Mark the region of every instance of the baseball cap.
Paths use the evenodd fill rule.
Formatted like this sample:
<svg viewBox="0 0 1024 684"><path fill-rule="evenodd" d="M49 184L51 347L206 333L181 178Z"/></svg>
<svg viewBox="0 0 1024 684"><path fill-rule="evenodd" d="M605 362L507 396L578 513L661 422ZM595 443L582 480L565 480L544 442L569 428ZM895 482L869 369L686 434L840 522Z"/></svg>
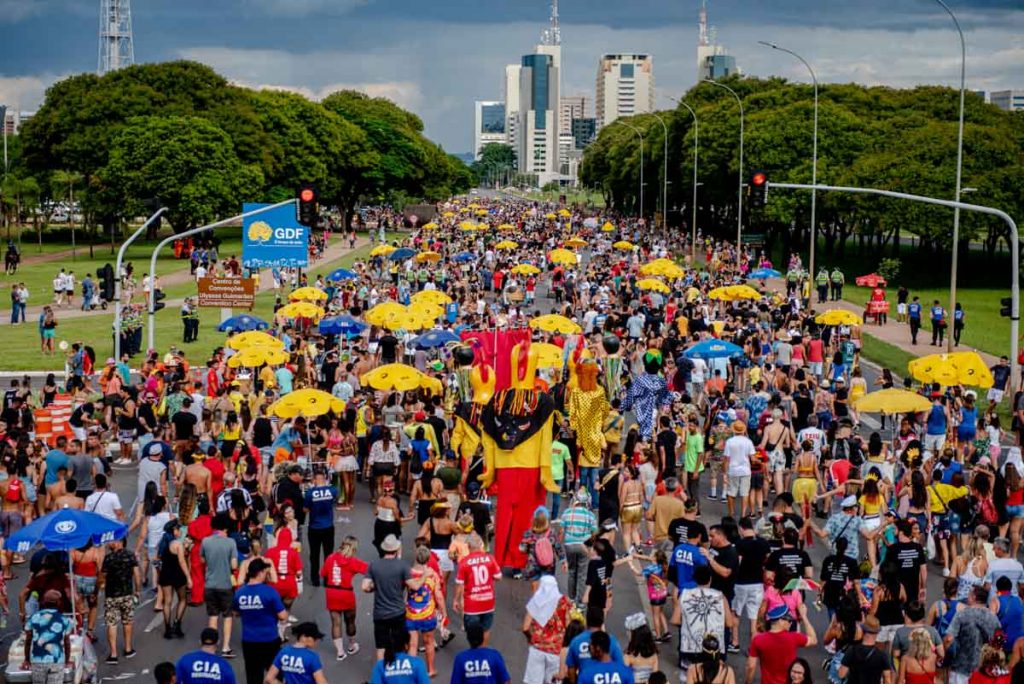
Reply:
<svg viewBox="0 0 1024 684"><path fill-rule="evenodd" d="M207 627L202 630L200 637L201 644L206 645L219 643L219 633L217 629Z"/></svg>
<svg viewBox="0 0 1024 684"><path fill-rule="evenodd" d="M767 611L766 617L768 621L773 621L781 619L791 619L789 608L784 604L780 604Z"/></svg>

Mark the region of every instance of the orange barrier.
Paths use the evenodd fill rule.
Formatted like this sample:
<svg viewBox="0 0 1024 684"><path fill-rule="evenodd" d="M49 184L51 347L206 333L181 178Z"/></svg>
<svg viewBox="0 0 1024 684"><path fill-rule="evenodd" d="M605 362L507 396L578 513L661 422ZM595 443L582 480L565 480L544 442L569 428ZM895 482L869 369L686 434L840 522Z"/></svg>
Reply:
<svg viewBox="0 0 1024 684"><path fill-rule="evenodd" d="M52 417L50 409L35 409L34 414L35 434L37 439L41 439L52 446L53 435L52 432Z"/></svg>

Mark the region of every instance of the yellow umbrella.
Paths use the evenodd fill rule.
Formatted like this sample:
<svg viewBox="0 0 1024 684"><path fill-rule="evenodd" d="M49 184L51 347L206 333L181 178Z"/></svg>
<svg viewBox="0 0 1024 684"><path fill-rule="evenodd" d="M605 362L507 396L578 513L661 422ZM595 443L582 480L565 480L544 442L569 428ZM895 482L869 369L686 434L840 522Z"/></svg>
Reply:
<svg viewBox="0 0 1024 684"><path fill-rule="evenodd" d="M511 269L512 273L520 275L535 275L540 273L540 269L532 264L527 264L518 264Z"/></svg>
<svg viewBox="0 0 1024 684"><path fill-rule="evenodd" d="M475 203L471 203L466 206L466 209L475 210L480 208L480 205L474 202Z"/></svg>
<svg viewBox="0 0 1024 684"><path fill-rule="evenodd" d="M583 247L587 245L587 241L578 236L574 236L574 237L566 241L566 246L573 248L579 248Z"/></svg>
<svg viewBox="0 0 1024 684"><path fill-rule="evenodd" d="M867 394L854 402L856 409L860 412L893 414L928 411L932 403L926 398L916 393L896 388L881 390Z"/></svg>
<svg viewBox="0 0 1024 684"><path fill-rule="evenodd" d="M519 246L517 242L509 240L504 240L499 242L495 245L495 249L502 250L516 250Z"/></svg>
<svg viewBox="0 0 1024 684"><path fill-rule="evenodd" d="M233 368L243 367L250 368L261 366L265 364L280 364L286 362L290 356L286 352L270 347L253 346L242 350L228 359L228 365Z"/></svg>
<svg viewBox="0 0 1024 684"><path fill-rule="evenodd" d="M416 310L408 309L402 312L397 312L389 316L384 320L383 327L395 331L399 330L410 331L416 331L431 327L435 317L431 317L424 310Z"/></svg>
<svg viewBox="0 0 1024 684"><path fill-rule="evenodd" d="M424 302L441 306L451 303L452 301L451 297L444 293L437 290L423 290L412 295L410 299L413 304Z"/></svg>
<svg viewBox="0 0 1024 684"><path fill-rule="evenodd" d="M538 354L538 368L561 368L563 364L563 349L554 344L546 343L535 343L530 346L531 351L536 350Z"/></svg>
<svg viewBox="0 0 1024 684"><path fill-rule="evenodd" d="M371 257L386 256L397 250L397 248L391 245L386 244L382 244L375 247L371 250L370 255Z"/></svg>
<svg viewBox="0 0 1024 684"><path fill-rule="evenodd" d="M320 416L332 411L338 415L345 410L346 403L327 392L315 389L301 389L291 392L269 406L268 411L273 415L283 418L293 418L297 416L310 417Z"/></svg>
<svg viewBox="0 0 1024 684"><path fill-rule="evenodd" d="M686 299L687 303L691 303L700 297L700 290L697 288L692 286L687 289L686 294Z"/></svg>
<svg viewBox="0 0 1024 684"><path fill-rule="evenodd" d="M549 213L545 215L545 218L549 220L555 220L558 216L554 213Z"/></svg>
<svg viewBox="0 0 1024 684"><path fill-rule="evenodd" d="M378 367L363 375L360 380L362 384L381 391L409 391L419 388L424 378L424 374L412 367L403 364L393 363Z"/></svg>
<svg viewBox="0 0 1024 684"><path fill-rule="evenodd" d="M833 326L846 325L863 325L863 319L858 315L850 311L843 309L830 309L816 316L815 321L820 324Z"/></svg>
<svg viewBox="0 0 1024 684"><path fill-rule="evenodd" d="M480 228L478 224L468 221L464 221L459 224L460 229L466 232L470 232L478 230Z"/></svg>
<svg viewBox="0 0 1024 684"><path fill-rule="evenodd" d="M432 376L424 375L420 384L420 388L427 390L431 396L443 395L443 385L440 379Z"/></svg>
<svg viewBox="0 0 1024 684"><path fill-rule="evenodd" d="M742 299L746 299L755 300L760 299L762 295L755 289L745 285L735 285L716 288L712 290L708 293L709 298L725 301L734 301Z"/></svg>
<svg viewBox="0 0 1024 684"><path fill-rule="evenodd" d="M652 278L648 278L637 281L637 287L642 290L654 291L658 292L667 293L671 291L671 290L666 284L659 280Z"/></svg>
<svg viewBox="0 0 1024 684"><path fill-rule="evenodd" d="M516 225L508 223L503 223L498 226L498 230L503 231L516 230Z"/></svg>
<svg viewBox="0 0 1024 684"><path fill-rule="evenodd" d="M571 212L564 208L561 208L558 212L559 217L568 218L572 216Z"/></svg>
<svg viewBox="0 0 1024 684"><path fill-rule="evenodd" d="M479 216L486 216L489 212L485 209L478 209L475 213Z"/></svg>
<svg viewBox="0 0 1024 684"><path fill-rule="evenodd" d="M568 318L564 316L556 314L547 314L529 320L529 328L537 329L548 332L567 334L581 333L583 328Z"/></svg>
<svg viewBox="0 0 1024 684"><path fill-rule="evenodd" d="M616 228L611 222L605 222L601 229L604 232L614 232Z"/></svg>
<svg viewBox="0 0 1024 684"><path fill-rule="evenodd" d="M288 297L290 301L324 301L328 298L326 292L314 287L307 286L299 288L290 293Z"/></svg>
<svg viewBox="0 0 1024 684"><path fill-rule="evenodd" d="M559 263L565 265L576 266L578 263L576 254L569 250L565 249L555 249L548 253L548 260L554 263Z"/></svg>
<svg viewBox="0 0 1024 684"><path fill-rule="evenodd" d="M440 253L433 251L425 251L417 254L415 258L417 262L423 263L428 262L436 262L440 261L441 257Z"/></svg>
<svg viewBox="0 0 1024 684"><path fill-rule="evenodd" d="M421 229L425 231L430 231L435 230L439 227L436 223L430 222L428 223L423 225Z"/></svg>
<svg viewBox="0 0 1024 684"><path fill-rule="evenodd" d="M639 271L641 275L658 275L658 271L671 267L678 267L673 260L665 258L659 258L640 266Z"/></svg>
<svg viewBox="0 0 1024 684"><path fill-rule="evenodd" d="M325 313L324 309L309 302L300 301L294 302L284 306L276 312L276 315L283 316L289 318L307 318L317 320L323 317Z"/></svg>
<svg viewBox="0 0 1024 684"><path fill-rule="evenodd" d="M402 313L406 311L406 307L394 301L388 301L374 306L365 313L364 318L368 324L378 326L382 326L387 318L398 313Z"/></svg>
<svg viewBox="0 0 1024 684"><path fill-rule="evenodd" d="M248 331L234 336L228 339L226 344L230 349L240 350L256 346L273 348L274 349L284 349L284 343L279 339L263 331Z"/></svg>
<svg viewBox="0 0 1024 684"><path fill-rule="evenodd" d="M613 243L612 247L619 250L631 250L635 247L631 242L623 240Z"/></svg>
<svg viewBox="0 0 1024 684"><path fill-rule="evenodd" d="M409 312L434 320L444 314L444 308L442 304L427 300L422 300L412 303L407 307Z"/></svg>
<svg viewBox="0 0 1024 684"><path fill-rule="evenodd" d="M961 384L987 388L995 383L990 371L976 352L956 352L951 354L931 354L911 361L907 366L911 376L922 382L937 382L943 385Z"/></svg>
<svg viewBox="0 0 1024 684"><path fill-rule="evenodd" d="M454 218L456 215L456 213L452 211L447 211L442 214L443 219L444 218Z"/></svg>

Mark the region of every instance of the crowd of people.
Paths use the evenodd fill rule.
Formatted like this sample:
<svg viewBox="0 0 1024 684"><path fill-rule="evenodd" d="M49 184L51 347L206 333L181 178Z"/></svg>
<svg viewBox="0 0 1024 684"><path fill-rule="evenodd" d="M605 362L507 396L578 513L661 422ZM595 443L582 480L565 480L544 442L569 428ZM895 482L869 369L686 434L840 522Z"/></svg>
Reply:
<svg viewBox="0 0 1024 684"><path fill-rule="evenodd" d="M817 277L818 303L797 255L786 266L797 282L732 300L710 296L714 289L744 283L749 270L772 267L768 257L702 236L697 247L638 222L571 212L562 217L517 199L483 202L486 215L467 230L467 201L441 206L436 225L400 236L393 247L438 253L437 260L375 256L356 262L345 279L275 273L282 300L293 285L322 289L327 312L359 318L374 306L434 289L451 299L433 326L451 332L528 330L524 338L563 349L562 361L541 366L536 385L557 407L543 479L557 484L516 543L525 563L502 568L493 508L504 493L489 485L481 440L457 418L475 397L460 371L459 343L436 347L417 344L417 332L370 326L349 335L322 333L314 320L276 315L270 329L288 357L283 363L236 367L231 336L206 361L150 350L134 371L124 359L72 363L67 383L49 376L39 392L17 380L4 395L0 424L0 527L5 538L35 518L68 506L127 523L127 538L70 552L2 553L5 582L27 561L30 577L17 597L17 617L26 635L25 664L38 682L60 682L72 631L79 628L113 666L137 653L134 621L139 598L153 588L165 639L196 639L182 628L189 610L206 613L198 649L153 669L158 682L248 681L325 684L324 653L341 662L354 657L371 637L377 664L354 677L378 684L424 684L439 674L438 649L460 648L449 673L452 683L505 684L514 675L526 684L658 684L671 677L702 684L810 684L815 677L848 684L1003 684L1024 681L1024 567L1017 561L1024 510L1024 460L998 419L1003 390L1013 386L1005 360L992 370L1003 388L980 402L973 388L914 383L861 365L859 327L816 323L824 295L840 298L844 275ZM905 386L931 402L925 411L891 416L890 426L873 429L855 404L872 389ZM34 438L31 407L49 405L64 390L72 396L71 435L48 445ZM519 614L495 584L512 581L531 587L520 627L527 643L492 646L496 614ZM274 403L307 387L327 391L344 406L321 415L279 417ZM419 390L376 390L364 376L387 363L406 363L432 380ZM608 620L615 597L613 577L635 575L645 598L621 624ZM597 367L599 403L582 404L572 392L581 359ZM674 261L660 288L641 287L643 266L658 258ZM562 314L577 332L544 331L527 326L537 315ZM292 612L300 597L330 619L300 621ZM372 605L372 636L357 633L359 606ZM548 258L576 238L576 262ZM729 342L738 352L696 353L698 346ZM363 510L373 530L350 523ZM929 579L941 574L941 592L929 591ZM521 668L505 662L518 651Z"/></svg>

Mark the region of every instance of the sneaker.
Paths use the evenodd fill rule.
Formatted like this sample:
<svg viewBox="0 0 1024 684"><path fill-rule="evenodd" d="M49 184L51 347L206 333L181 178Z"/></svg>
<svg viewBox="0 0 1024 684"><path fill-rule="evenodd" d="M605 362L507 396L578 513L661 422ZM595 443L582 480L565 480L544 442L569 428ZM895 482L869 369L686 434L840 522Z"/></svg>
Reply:
<svg viewBox="0 0 1024 684"><path fill-rule="evenodd" d="M944 567L942 573L942 574L944 578L948 578L950 575L950 571L948 567Z"/></svg>
<svg viewBox="0 0 1024 684"><path fill-rule="evenodd" d="M128 659L134 658L136 656L137 652L133 649L134 650L126 651L124 654L125 658Z"/></svg>
<svg viewBox="0 0 1024 684"><path fill-rule="evenodd" d="M348 656L348 655L345 651L341 651L337 653L336 657L336 661L344 661Z"/></svg>
<svg viewBox="0 0 1024 684"><path fill-rule="evenodd" d="M123 466L132 465L133 461L127 458L121 458L114 461L114 465Z"/></svg>
<svg viewBox="0 0 1024 684"><path fill-rule="evenodd" d="M108 665L117 665L119 661L119 659L115 656L108 656L105 660L105 664Z"/></svg>
<svg viewBox="0 0 1024 684"><path fill-rule="evenodd" d="M727 652L730 653L740 653L740 646L736 645L730 643L727 647Z"/></svg>
<svg viewBox="0 0 1024 684"><path fill-rule="evenodd" d="M440 648L446 647L449 643L455 639L455 634L452 632L448 632L442 639L438 646Z"/></svg>
<svg viewBox="0 0 1024 684"><path fill-rule="evenodd" d="M236 657L234 651L231 649L227 649L220 652L221 657L228 659L232 659Z"/></svg>
<svg viewBox="0 0 1024 684"><path fill-rule="evenodd" d="M717 500L717 492L713 492L709 494L707 498L711 501L713 501Z"/></svg>
<svg viewBox="0 0 1024 684"><path fill-rule="evenodd" d="M347 649L347 655L354 655L360 651L360 646L358 642L352 642Z"/></svg>
<svg viewBox="0 0 1024 684"><path fill-rule="evenodd" d="M299 621L295 616L291 615L289 615L287 619L288 623L291 624L297 624Z"/></svg>

